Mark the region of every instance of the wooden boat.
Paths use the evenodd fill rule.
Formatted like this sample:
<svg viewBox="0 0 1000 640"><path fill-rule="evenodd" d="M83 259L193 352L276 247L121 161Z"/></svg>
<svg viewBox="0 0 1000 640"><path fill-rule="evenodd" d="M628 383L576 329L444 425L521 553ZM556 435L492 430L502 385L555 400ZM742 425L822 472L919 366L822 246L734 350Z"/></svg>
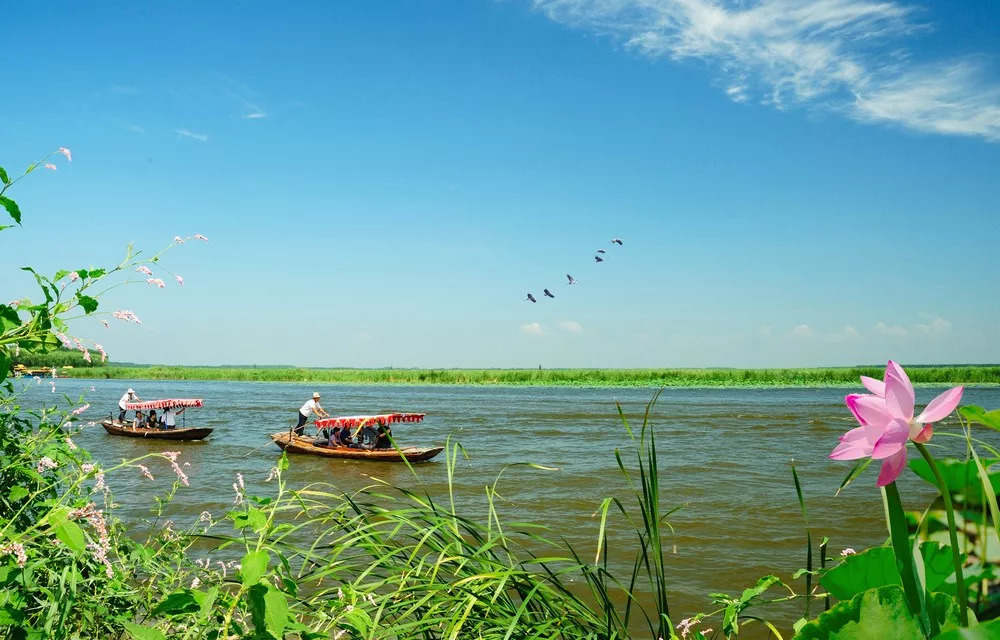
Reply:
<svg viewBox="0 0 1000 640"><path fill-rule="evenodd" d="M332 447L317 444L318 438L311 436L293 434L290 430L271 434L272 439L278 447L285 451L334 458L362 460L375 460L389 462L419 462L429 460L441 452L444 447L431 447L427 448L411 447L372 449L360 449L338 446ZM320 429L349 427L357 430L355 438L358 432L368 429L374 437L374 426L398 423L412 423L421 421L426 414L410 413L392 413L386 414L359 416L343 416L316 420L314 424Z"/></svg>
<svg viewBox="0 0 1000 640"><path fill-rule="evenodd" d="M155 429L141 428L135 429L128 425L106 419L101 421L101 424L109 434L131 437L172 440L200 440L212 433L213 428L193 428Z"/></svg>
<svg viewBox="0 0 1000 640"><path fill-rule="evenodd" d="M199 440L203 439L213 432L212 428L195 427L187 428L182 422L182 426L169 429L143 428L134 428L128 423L122 423L110 417L100 422L109 434L130 437L171 440ZM201 407L204 402L200 399L165 399L141 402L129 403L125 405L127 411L147 411L159 409ZM186 423L186 414L182 413L183 419Z"/></svg>

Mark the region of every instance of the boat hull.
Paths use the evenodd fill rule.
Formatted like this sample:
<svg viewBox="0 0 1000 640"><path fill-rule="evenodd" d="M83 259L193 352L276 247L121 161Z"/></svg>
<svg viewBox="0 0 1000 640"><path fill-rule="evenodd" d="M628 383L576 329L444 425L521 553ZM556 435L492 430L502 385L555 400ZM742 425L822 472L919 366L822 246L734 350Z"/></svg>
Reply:
<svg viewBox="0 0 1000 640"><path fill-rule="evenodd" d="M200 440L212 433L213 428L178 428L166 430L152 429L134 429L109 420L103 420L101 424L109 434L129 437L170 440Z"/></svg>
<svg viewBox="0 0 1000 640"><path fill-rule="evenodd" d="M437 455L442 451L443 447L422 448L412 447L402 448L399 452L395 449L362 450L343 447L334 447L318 446L314 444L315 439L310 436L292 436L287 432L280 432L271 435L272 439L279 448L288 452L306 454L332 458L363 460L372 460L388 462L402 462L404 459L409 462L420 462L429 460Z"/></svg>

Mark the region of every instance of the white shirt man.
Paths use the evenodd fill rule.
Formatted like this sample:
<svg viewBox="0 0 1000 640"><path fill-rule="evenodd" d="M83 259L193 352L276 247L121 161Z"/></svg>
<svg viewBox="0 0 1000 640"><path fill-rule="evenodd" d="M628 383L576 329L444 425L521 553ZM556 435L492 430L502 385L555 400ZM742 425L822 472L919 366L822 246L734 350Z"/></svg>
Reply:
<svg viewBox="0 0 1000 640"><path fill-rule="evenodd" d="M310 416L315 412L318 417L330 417L320 405L319 401L321 397L319 393L314 393L311 399L302 405L298 413L298 423L294 429L295 435L303 435L305 428L304 426Z"/></svg>
<svg viewBox="0 0 1000 640"><path fill-rule="evenodd" d="M124 422L126 411L126 404L140 401L139 397L135 393L133 389L129 388L123 396L121 397L118 405L120 410L119 417L120 422Z"/></svg>
<svg viewBox="0 0 1000 640"><path fill-rule="evenodd" d="M179 409L172 407L167 407L160 416L166 429L171 429L175 428L175 420L177 415L183 413L184 408Z"/></svg>

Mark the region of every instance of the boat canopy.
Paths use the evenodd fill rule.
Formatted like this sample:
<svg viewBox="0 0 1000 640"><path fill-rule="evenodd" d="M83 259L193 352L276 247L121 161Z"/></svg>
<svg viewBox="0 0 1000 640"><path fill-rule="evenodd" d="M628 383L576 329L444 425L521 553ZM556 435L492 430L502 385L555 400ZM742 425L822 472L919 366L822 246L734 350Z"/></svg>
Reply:
<svg viewBox="0 0 1000 640"><path fill-rule="evenodd" d="M170 407L203 407L203 399L164 399L162 400L156 400L133 403L125 403L126 410L135 411L146 411L156 409L164 409Z"/></svg>
<svg viewBox="0 0 1000 640"><path fill-rule="evenodd" d="M414 423L422 421L426 414L422 413L390 413L386 414L334 417L317 419L314 424L319 428L340 427L356 428L380 423L385 425L395 423Z"/></svg>

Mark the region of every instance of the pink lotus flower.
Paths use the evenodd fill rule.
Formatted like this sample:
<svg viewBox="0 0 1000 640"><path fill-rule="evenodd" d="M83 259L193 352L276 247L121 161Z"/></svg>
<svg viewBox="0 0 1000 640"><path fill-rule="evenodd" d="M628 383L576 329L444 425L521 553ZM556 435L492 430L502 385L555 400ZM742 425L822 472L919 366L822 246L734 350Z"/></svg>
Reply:
<svg viewBox="0 0 1000 640"><path fill-rule="evenodd" d="M963 387L955 387L937 396L918 416L914 417L915 391L905 371L896 362L888 361L884 382L862 376L862 383L873 394L850 394L845 399L848 407L861 426L844 434L829 457L838 460L851 460L867 457L883 461L876 486L886 486L898 478L906 464L906 446L908 439L921 444L929 441L933 432L933 423L942 420L955 410L962 397Z"/></svg>
<svg viewBox="0 0 1000 640"><path fill-rule="evenodd" d="M49 170L55 171L57 170L57 166L56 165L49 163L45 163L44 167Z"/></svg>
<svg viewBox="0 0 1000 640"><path fill-rule="evenodd" d="M67 159L70 163L72 160L71 152L68 148L62 147L58 148L58 152L63 154Z"/></svg>
<svg viewBox="0 0 1000 640"><path fill-rule="evenodd" d="M179 285L182 286L184 285L184 280L180 275L175 276L175 277Z"/></svg>

